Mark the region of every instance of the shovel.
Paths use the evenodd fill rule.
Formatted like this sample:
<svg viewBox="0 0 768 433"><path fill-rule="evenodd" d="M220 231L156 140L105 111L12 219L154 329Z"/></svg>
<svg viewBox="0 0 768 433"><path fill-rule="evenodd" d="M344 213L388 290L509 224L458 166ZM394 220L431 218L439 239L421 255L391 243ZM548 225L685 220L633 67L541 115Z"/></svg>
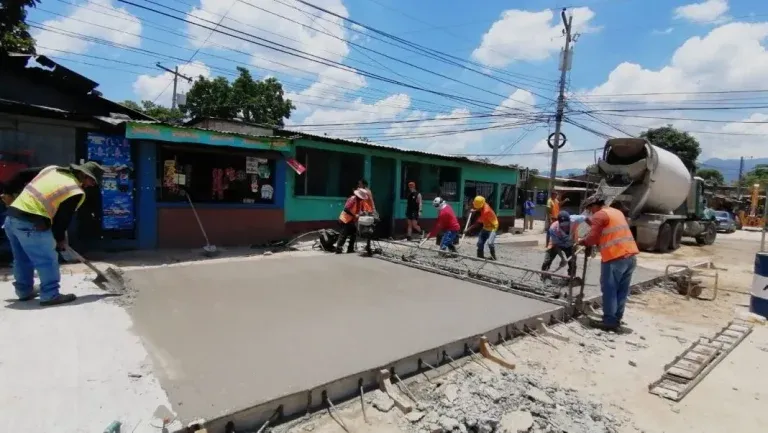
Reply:
<svg viewBox="0 0 768 433"><path fill-rule="evenodd" d="M111 292L121 292L125 291L125 284L121 272L112 267L109 267L103 272L97 268L88 260L83 257L69 246L64 251L64 253L76 259L96 273L97 277L93 282L101 288Z"/></svg>

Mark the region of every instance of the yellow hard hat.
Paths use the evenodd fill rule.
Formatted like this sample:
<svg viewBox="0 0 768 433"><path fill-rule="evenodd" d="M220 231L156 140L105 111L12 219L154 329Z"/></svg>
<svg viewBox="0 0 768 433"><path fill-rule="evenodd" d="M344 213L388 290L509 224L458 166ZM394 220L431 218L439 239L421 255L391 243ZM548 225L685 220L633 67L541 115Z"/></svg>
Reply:
<svg viewBox="0 0 768 433"><path fill-rule="evenodd" d="M473 206L475 209L479 209L483 208L486 202L485 198L482 196L476 196L473 201Z"/></svg>

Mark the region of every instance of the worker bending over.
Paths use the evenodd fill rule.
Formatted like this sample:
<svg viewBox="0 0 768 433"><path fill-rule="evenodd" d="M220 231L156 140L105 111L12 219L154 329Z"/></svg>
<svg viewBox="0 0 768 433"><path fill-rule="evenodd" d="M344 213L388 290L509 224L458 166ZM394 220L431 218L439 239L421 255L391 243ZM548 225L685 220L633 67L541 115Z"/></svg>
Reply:
<svg viewBox="0 0 768 433"><path fill-rule="evenodd" d="M368 195L368 199L366 200L371 209L374 214L377 213L373 195L370 189L369 184L365 179L358 180L357 189L361 189L365 190Z"/></svg>
<svg viewBox="0 0 768 433"><path fill-rule="evenodd" d="M358 188L354 192L347 200L343 209L339 216L340 230L340 235L337 241L335 254L340 254L343 252L342 248L347 239L349 239L349 244L346 252L351 253L355 251L355 245L357 234L356 222L361 212L372 212L373 210L370 205L368 193L365 189Z"/></svg>
<svg viewBox="0 0 768 433"><path fill-rule="evenodd" d="M440 197L436 197L433 201L433 206L438 209L438 217L435 225L422 242L423 243L430 238L435 236L439 233L443 233L440 245L440 250L441 254L445 254L446 249L453 253L457 252L454 243L460 229L460 225L456 216L451 206Z"/></svg>
<svg viewBox="0 0 768 433"><path fill-rule="evenodd" d="M484 248L487 243L491 260L496 260L495 247L495 240L499 224L496 214L486 202L486 199L482 196L476 196L473 201L473 212L478 212L479 215L475 223L466 232L473 231L477 226L482 226L482 230L478 236L477 253L477 258L484 258Z"/></svg>
<svg viewBox="0 0 768 433"><path fill-rule="evenodd" d="M4 228L13 256L13 267L15 291L20 301L32 300L39 294L34 291L34 273L36 269L40 280L40 304L46 306L73 302L77 297L73 294L60 294L60 272L57 251L64 251L67 247L66 231L73 216L85 200L84 188L94 186L100 183L104 170L97 162L87 162L81 165L73 164L69 167L49 166L40 170L11 203L7 210ZM19 184L21 180L11 180L10 184ZM15 191L9 190L4 194L15 195Z"/></svg>
<svg viewBox="0 0 768 433"><path fill-rule="evenodd" d="M422 214L422 195L417 191L415 182L411 181L407 183L408 191L406 197L406 215L407 231L406 240L411 241L412 239L412 233L414 229L418 234L423 235L423 231L419 225L419 219Z"/></svg>
<svg viewBox="0 0 768 433"><path fill-rule="evenodd" d="M602 295L603 317L601 322L593 321L592 325L605 330L618 330L622 322L632 276L636 266L636 256L639 251L624 214L620 211L605 205L605 200L601 195L595 194L585 200L585 209L591 213L591 232L586 238L579 241L579 245L592 246L598 246L601 256L601 275L600 280Z"/></svg>
<svg viewBox="0 0 768 433"><path fill-rule="evenodd" d="M567 256L568 276L573 278L576 274L577 266L574 250L575 243L578 239L578 224L591 222L587 218L581 215L571 215L566 211L560 211L557 220L549 228L550 242L546 251L544 261L542 265L542 271L548 271L555 257L561 255L561 262L559 268L563 268Z"/></svg>

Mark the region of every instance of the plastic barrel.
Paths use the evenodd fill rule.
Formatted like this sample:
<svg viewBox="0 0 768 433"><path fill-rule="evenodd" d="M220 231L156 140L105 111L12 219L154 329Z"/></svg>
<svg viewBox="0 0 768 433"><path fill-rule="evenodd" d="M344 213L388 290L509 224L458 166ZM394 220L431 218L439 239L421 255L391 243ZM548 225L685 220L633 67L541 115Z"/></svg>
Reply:
<svg viewBox="0 0 768 433"><path fill-rule="evenodd" d="M754 268L754 273L750 304L750 311L761 316L768 318L768 252L760 252L756 254Z"/></svg>

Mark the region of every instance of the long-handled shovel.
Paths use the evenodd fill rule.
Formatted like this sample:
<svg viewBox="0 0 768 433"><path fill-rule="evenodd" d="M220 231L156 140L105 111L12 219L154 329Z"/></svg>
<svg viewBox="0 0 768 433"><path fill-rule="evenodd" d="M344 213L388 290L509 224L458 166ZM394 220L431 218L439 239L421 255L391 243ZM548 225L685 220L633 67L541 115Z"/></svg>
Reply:
<svg viewBox="0 0 768 433"><path fill-rule="evenodd" d="M70 247L67 247L64 251L66 254L76 259L96 273L97 277L93 282L100 287L110 292L120 293L126 290L124 279L120 271L112 267L109 267L103 272L94 266L90 261L86 259Z"/></svg>

